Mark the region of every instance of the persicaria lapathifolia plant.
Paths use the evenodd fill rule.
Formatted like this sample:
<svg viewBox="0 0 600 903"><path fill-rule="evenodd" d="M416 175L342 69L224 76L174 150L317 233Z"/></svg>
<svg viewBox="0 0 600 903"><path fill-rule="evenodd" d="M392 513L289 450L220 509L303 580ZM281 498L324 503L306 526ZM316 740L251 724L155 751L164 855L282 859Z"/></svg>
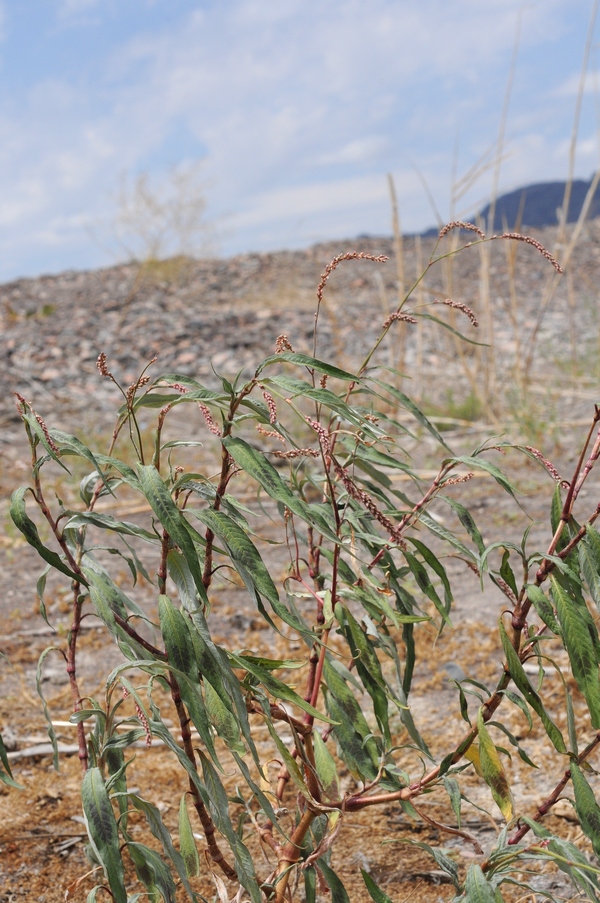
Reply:
<svg viewBox="0 0 600 903"><path fill-rule="evenodd" d="M312 354L295 352L287 335L251 377L220 378L216 390L178 373L166 373L153 380L144 372L130 388L121 388L101 353L97 367L124 395L108 453L93 451L76 438L48 426L21 395L17 400L31 449L31 484L13 493L12 520L47 564L37 588L41 598L50 569L71 582L73 623L61 653L71 687L82 774L82 799L93 857L102 868L105 881L87 896L92 902L101 886L116 903L139 900L141 885L153 900L174 901L177 892L199 900L198 873L211 871L220 900L282 903L300 898L310 902L329 889L335 902L349 899L335 867L340 826L366 807L398 805L404 812L474 844L478 857L465 873L441 850L429 850L456 888L456 901L500 901L505 882L530 887L523 875L530 860L554 862L589 899L600 900L600 867L570 842L551 833L541 822L570 781L580 825L600 854L600 811L585 773L588 760L600 742L600 638L588 600L600 605L600 534L594 527L600 507L580 508L581 491L600 455L600 411L597 407L572 475L565 481L536 448L521 447L557 481L551 507L553 536L547 550L530 551L527 541L485 544L470 512L451 493L481 470L512 495L513 485L487 454L499 446L483 443L469 455L456 455L413 401L394 386L374 355L390 329L407 328L421 316L445 326L444 321L411 305L412 288L400 308L387 319L370 353L354 373L323 359L318 352L317 316ZM493 689L470 679L455 682L466 732L435 760L410 708L420 623L449 629L454 595L443 560L456 557L484 580L490 578L507 597L498 628L505 659ZM514 801L497 742L502 731L526 762L532 761L499 715L512 705L542 725L563 777L531 818ZM280 634L306 650L296 658L269 658L218 644L210 632L226 573L243 583L277 650ZM131 745L161 739L182 771L177 847L155 805L127 787ZM121 649L124 661L106 677L104 699L90 698L78 680L77 651L81 620L94 612ZM488 856L460 826L464 772L476 768L506 822ZM219 473L201 472L187 439L163 440L166 418L182 404L195 411L220 458ZM287 574L277 581L258 551L253 513L240 498L251 484L288 550ZM88 464L77 511L47 497L44 480L47 467L75 456ZM563 735L545 702L544 669L551 643L567 650L572 679L563 678L567 736ZM110 572L104 550L118 544L135 580L140 576L154 588L159 618L154 625ZM437 442L443 456L436 478L427 487L404 452L410 434L400 411ZM458 827L445 826L419 810L419 797L434 792L449 799ZM152 511L145 526L118 518L119 499L142 498ZM598 733L580 750L572 699L573 680L587 707L585 727ZM127 819L133 809L145 816L162 854L133 838ZM449 506L462 525L452 532L433 512L435 504ZM317 291L320 307L328 277L342 261L371 256L348 252L327 267ZM25 506L33 501L47 525L51 541L43 541ZM378 903L390 899L364 871L365 890ZM155 433L142 432L139 417L158 409ZM531 243L559 269L546 249L527 237L509 234L492 237ZM534 688L524 667L531 659L540 663L539 680ZM459 301L451 304L476 325L474 313ZM400 492L392 477L408 476L410 489ZM116 457L120 435L128 436L128 452ZM192 825L204 836L202 863ZM458 226L486 237L470 224L453 223L441 235ZM3 780L13 781L2 747ZM268 756L257 735L270 737ZM467 695L478 699L477 711L468 708ZM436 248L427 268L444 257ZM353 780L340 785L343 769Z"/></svg>

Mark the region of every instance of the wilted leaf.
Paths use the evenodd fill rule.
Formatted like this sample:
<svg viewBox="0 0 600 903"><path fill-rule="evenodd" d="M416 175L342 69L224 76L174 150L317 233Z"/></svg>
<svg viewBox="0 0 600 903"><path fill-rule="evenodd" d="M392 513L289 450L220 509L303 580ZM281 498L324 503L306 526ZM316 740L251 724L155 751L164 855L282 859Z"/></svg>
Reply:
<svg viewBox="0 0 600 903"><path fill-rule="evenodd" d="M479 751L481 767L484 779L490 788L494 799L507 822L511 821L514 816L512 795L508 781L496 747L487 729L480 709L478 714L477 723L479 738Z"/></svg>

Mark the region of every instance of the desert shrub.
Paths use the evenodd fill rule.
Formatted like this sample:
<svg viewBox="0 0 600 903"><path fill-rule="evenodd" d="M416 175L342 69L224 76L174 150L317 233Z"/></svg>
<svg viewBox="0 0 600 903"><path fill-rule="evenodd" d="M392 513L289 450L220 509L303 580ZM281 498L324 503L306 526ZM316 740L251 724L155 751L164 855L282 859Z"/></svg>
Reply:
<svg viewBox="0 0 600 903"><path fill-rule="evenodd" d="M252 375L219 378L215 389L176 373L142 375L130 387L121 387L102 353L97 361L100 374L118 385L124 399L105 454L46 424L22 396L17 399L32 453L31 484L13 493L11 519L47 565L37 585L41 599L49 570L70 581L73 623L61 651L72 694L91 859L105 876L87 898L96 901L100 887L115 901L200 899L197 874L211 872L219 901L313 901L329 892L336 903L350 899L335 868L344 843L339 827L364 808L397 805L409 818L422 819L476 847L476 860L465 871L442 850L425 846L456 889L455 901L499 901L510 883L531 890L526 872L532 861L555 864L589 899L600 900L598 861L541 823L570 781L576 813L596 855L600 852L600 811L588 779L588 760L600 742L600 640L591 602L600 605L600 535L594 527L600 506L584 510L581 491L600 454L597 407L570 480L565 482L537 448L519 448L547 471L555 486L550 503L553 537L547 549L530 549L527 530L521 543L496 538L486 544L469 510L453 494L481 470L512 497L514 486L495 461L507 442L484 442L467 455L454 454L438 431L377 361L376 352L391 329L411 327L421 317L451 329L425 307L411 306L412 289L386 321L370 354L352 373L327 360L318 347L318 309L312 353L296 352L286 335ZM491 688L469 675L453 680L465 732L435 756L410 707L421 628L451 631L454 592L445 566L452 558L501 589L507 603L497 626L505 659ZM565 775L530 818L511 789L503 760L507 741L526 764L534 766L504 713L514 707L544 729L548 749ZM182 772L177 845L155 804L127 786L134 742L162 740ZM212 625L221 595L214 587L224 577L244 585L268 634L271 658L215 641ZM105 696L93 699L79 683L77 653L82 618L93 612L122 652L122 662L105 676ZM488 856L460 825L466 774L479 774L504 824ZM203 420L220 462L217 474L199 471L190 437L162 438L166 421L182 404ZM47 470L76 456L90 468L80 485L81 506L69 508L45 491ZM269 571L260 553L261 535L254 518L262 512L289 553L289 567L281 578ZM435 442L442 457L436 477L427 486L405 448L416 436ZM155 595L158 616L151 620L110 568L124 558L135 580L147 581ZM423 794L447 798L457 826L447 826L418 809ZM564 719L549 702L545 666L551 663L561 678ZM129 826L131 811L143 814L161 852L135 839ZM150 511L144 526L118 516L123 499L141 499ZM320 308L328 279L340 263L369 255L347 252L329 264L316 291ZM391 900L365 870L363 895L381 903ZM25 506L33 501L51 539L45 542ZM472 311L458 301L447 301L451 308L476 325ZM202 863L187 805L204 836ZM510 234L501 239L527 241L559 268L547 251L533 240ZM292 639L301 652L292 658L276 656ZM436 505L456 516L456 528L435 514ZM158 411L152 436L139 422ZM3 781L14 783L2 745ZM117 442L128 435L129 452L116 457ZM260 503L249 509L247 487L253 487ZM529 679L531 661L539 664L536 686ZM554 652L566 649L571 674ZM591 725L595 737L579 748ZM267 729L270 744L256 743ZM50 738L57 743L47 708Z"/></svg>

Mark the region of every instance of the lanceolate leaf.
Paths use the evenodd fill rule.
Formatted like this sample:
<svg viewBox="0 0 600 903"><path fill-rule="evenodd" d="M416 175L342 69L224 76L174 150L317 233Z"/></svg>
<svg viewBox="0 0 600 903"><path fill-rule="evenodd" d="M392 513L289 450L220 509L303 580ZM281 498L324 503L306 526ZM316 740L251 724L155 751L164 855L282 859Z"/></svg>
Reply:
<svg viewBox="0 0 600 903"><path fill-rule="evenodd" d="M197 608L196 587L192 575L186 560L182 554L174 549L168 551L167 560L167 566L170 576L177 588L179 596L184 607L189 611Z"/></svg>
<svg viewBox="0 0 600 903"><path fill-rule="evenodd" d="M23 789L22 785L20 785L13 779L5 745L0 733L0 761L3 767L0 767L0 780L4 783L17 789Z"/></svg>
<svg viewBox="0 0 600 903"><path fill-rule="evenodd" d="M128 846L128 851L134 863L138 877L149 893L150 899L155 899L158 892L165 903L176 903L176 888L170 871L157 852L140 843L129 841Z"/></svg>
<svg viewBox="0 0 600 903"><path fill-rule="evenodd" d="M393 903L392 899L382 891L371 876L363 869L361 869L361 874L369 895L375 903Z"/></svg>
<svg viewBox="0 0 600 903"><path fill-rule="evenodd" d="M274 677L268 669L259 665L255 659L232 653L228 654L233 667L244 669L258 679L263 687L275 697L295 705L307 713L324 722L332 723L331 720L308 703L287 684Z"/></svg>
<svg viewBox="0 0 600 903"><path fill-rule="evenodd" d="M34 548L43 559L55 569L77 582L86 583L85 579L75 573L65 564L57 553L47 548L41 541L36 524L27 516L24 498L26 493L31 490L27 487L21 487L12 494L10 510L10 516L16 526L24 536L28 543Z"/></svg>
<svg viewBox="0 0 600 903"><path fill-rule="evenodd" d="M455 511L461 523L468 533L478 550L479 554L483 554L485 550L485 544L473 517L469 511L460 503L449 497L442 496L443 500Z"/></svg>
<svg viewBox="0 0 600 903"><path fill-rule="evenodd" d="M48 735L52 745L53 751L53 764L56 771L59 771L58 743L52 720L52 716L45 699L42 688L42 669L43 663L47 655L53 651L61 651L58 646L50 646L43 650L39 658L36 673L36 683L37 691L42 703L45 719L46 717Z"/></svg>
<svg viewBox="0 0 600 903"><path fill-rule="evenodd" d="M96 854L104 869L115 903L127 903L127 893L125 888L123 864L119 847L119 841L116 820L99 768L93 767L88 769L83 779L81 792L84 812L92 845Z"/></svg>
<svg viewBox="0 0 600 903"><path fill-rule="evenodd" d="M425 512L420 512L417 519L422 523L435 535L447 542L456 549L469 560L473 562L477 562L477 558L473 553L463 542L456 538L453 533Z"/></svg>
<svg viewBox="0 0 600 903"><path fill-rule="evenodd" d="M510 640L502 623L500 621L500 634L509 672L515 684L527 702L540 718L548 735L558 753L565 753L566 749L561 732L548 715L540 697L530 683L519 658Z"/></svg>
<svg viewBox="0 0 600 903"><path fill-rule="evenodd" d="M541 588L535 585L527 585L527 595L541 619L553 633L560 636L562 632L554 611L554 607Z"/></svg>
<svg viewBox="0 0 600 903"><path fill-rule="evenodd" d="M571 776L575 797L575 808L584 832L591 841L596 856L600 859L600 810L593 791L587 781L580 767L576 762L572 761L570 767Z"/></svg>
<svg viewBox="0 0 600 903"><path fill-rule="evenodd" d="M438 431L412 400L393 386L378 379L371 377L366 377L372 382L381 387L391 394L396 401L413 415L417 421L429 431L443 447L450 451L448 446Z"/></svg>
<svg viewBox="0 0 600 903"><path fill-rule="evenodd" d="M182 797L179 810L179 829L180 851L185 864L186 873L190 877L197 876L200 872L200 860L195 842L187 808L186 797L186 793Z"/></svg>
<svg viewBox="0 0 600 903"><path fill-rule="evenodd" d="M282 352L282 353L270 356L262 362L260 366L257 370L257 376L266 367L274 363L279 363L282 361L300 364L310 369L344 381L350 381L359 382L358 377L346 371L327 363L301 353L291 352Z"/></svg>
<svg viewBox="0 0 600 903"><path fill-rule="evenodd" d="M210 722L229 749L244 755L246 751L245 747L241 740L240 728L229 707L225 705L221 698L209 681L205 681L204 688L205 705Z"/></svg>
<svg viewBox="0 0 600 903"><path fill-rule="evenodd" d="M202 574L197 554L187 521L182 513L173 500L162 478L154 466L150 465L146 466L138 465L138 472L142 489L156 516L172 539L180 549L186 559L200 597L207 603L208 602L202 578Z"/></svg>
<svg viewBox="0 0 600 903"><path fill-rule="evenodd" d="M229 814L227 795L212 764L200 749L198 753L201 760L205 785L209 796L211 814L218 830L226 837L235 858L236 869L240 882L248 892L255 903L262 903L263 899L256 877L252 858L247 848L233 827Z"/></svg>
<svg viewBox="0 0 600 903"><path fill-rule="evenodd" d="M590 525L586 525L586 534L577 547L579 562L583 576L596 606L600 609L600 534Z"/></svg>
<svg viewBox="0 0 600 903"><path fill-rule="evenodd" d="M331 892L331 903L350 903L350 899L344 886L341 880L331 867L325 864L322 858L317 863L323 874L325 881Z"/></svg>
<svg viewBox="0 0 600 903"><path fill-rule="evenodd" d="M461 456L451 460L453 464L463 464L469 468L473 468L482 470L490 474L502 488L514 498L516 499L516 489L499 468L482 457ZM443 463L450 463L449 460Z"/></svg>
<svg viewBox="0 0 600 903"><path fill-rule="evenodd" d="M196 903L196 897L189 883L183 857L173 844L170 833L164 824L159 809L152 804L130 792L128 796L129 802L144 814L153 836L161 843L165 854L174 864L178 874L190 898Z"/></svg>
<svg viewBox="0 0 600 903"><path fill-rule="evenodd" d="M468 869L465 885L466 894L464 898L464 903L499 903L503 897L499 898L494 887L486 878L478 864L474 864Z"/></svg>
<svg viewBox="0 0 600 903"><path fill-rule="evenodd" d="M380 728L386 739L386 743L391 746L392 742L389 728L388 709L388 694L391 695L384 679L380 664L374 649L368 637L349 610L336 605L336 614L341 627L348 640L357 671L365 688L373 701L373 709Z"/></svg>
<svg viewBox="0 0 600 903"><path fill-rule="evenodd" d="M375 779L378 769L378 755L376 745L370 729L361 709L348 685L326 658L324 669L327 709L332 720L337 722L334 733L339 748L340 756L354 774L371 779Z"/></svg>
<svg viewBox="0 0 600 903"><path fill-rule="evenodd" d="M78 528L90 525L109 530L126 535L135 536L155 544L160 542L160 538L155 534L142 528L135 524L124 521L119 521L108 515L99 514L95 512L82 512L71 517L64 527L69 528Z"/></svg>
<svg viewBox="0 0 600 903"><path fill-rule="evenodd" d="M597 654L585 620L582 619L580 609L555 576L551 574L552 592L563 633L564 641L569 657L573 675L588 704L592 725L596 729L600 728L600 682L598 673Z"/></svg>
<svg viewBox="0 0 600 903"><path fill-rule="evenodd" d="M158 601L158 608L161 630L165 642L169 663L182 672L192 681L198 682L198 666L195 657L193 644L185 617L176 609L168 596L160 595Z"/></svg>
<svg viewBox="0 0 600 903"><path fill-rule="evenodd" d="M219 762L213 743L209 725L209 720L199 687L199 673L193 644L186 619L173 605L169 597L161 595L158 600L161 629L168 657L169 666L178 682L181 697L202 740L215 762Z"/></svg>
<svg viewBox="0 0 600 903"><path fill-rule="evenodd" d="M277 589L257 549L240 525L224 512L211 508L196 512L198 518L215 533L223 543L236 569L260 609L260 598L264 597L268 600L276 614L289 625L304 634L308 631L306 624L291 612L280 602Z"/></svg>
<svg viewBox="0 0 600 903"><path fill-rule="evenodd" d="M309 506L296 495L290 489L284 482L277 471L263 455L243 440L239 438L225 437L222 443L238 465L257 481L270 497L280 502L305 521L314 525L325 536L337 542L337 538L323 517L316 512L313 506Z"/></svg>
<svg viewBox="0 0 600 903"><path fill-rule="evenodd" d="M328 798L332 800L339 800L341 796L338 768L332 756L318 731L313 731L313 739L315 758L315 764L318 778Z"/></svg>
<svg viewBox="0 0 600 903"><path fill-rule="evenodd" d="M479 749L480 761L484 779L490 788L493 797L507 822L511 821L513 817L513 802L510 787L496 747L487 729L480 710L478 714L477 723L479 738Z"/></svg>
<svg viewBox="0 0 600 903"><path fill-rule="evenodd" d="M99 478L103 481L104 485L109 492L113 495L112 491L103 474L97 458L81 441L74 436L55 429L49 429L51 438L60 446L61 453L65 453L79 456L88 460L98 474Z"/></svg>

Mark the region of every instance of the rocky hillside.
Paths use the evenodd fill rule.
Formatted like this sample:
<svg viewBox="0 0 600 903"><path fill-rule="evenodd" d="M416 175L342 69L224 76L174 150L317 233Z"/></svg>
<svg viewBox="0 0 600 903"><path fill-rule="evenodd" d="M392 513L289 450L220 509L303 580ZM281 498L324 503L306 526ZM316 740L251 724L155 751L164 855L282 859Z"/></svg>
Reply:
<svg viewBox="0 0 600 903"><path fill-rule="evenodd" d="M228 259L172 261L144 271L131 264L85 272L68 272L0 285L0 418L4 424L3 441L10 441L14 409L12 399L15 390L27 396L42 413L79 421L93 410L96 419L113 408L114 388L99 377L95 364L99 352L104 351L115 374L127 385L153 355L160 353L154 372L177 371L214 384L213 368L227 375L254 364L273 350L277 335L286 333L297 351L311 349L316 287L325 265L339 252L352 249L391 257L385 265L354 261L342 264L329 280L322 312L319 352L323 356L334 355L352 367L398 301L398 277L391 239L369 239L321 244L304 251L241 255ZM585 342L598 335L597 290L600 274L600 224L593 222L586 227L571 261L570 273L561 281L544 322L543 349L555 357L567 351L569 330ZM535 249L519 244L514 262L519 326L524 336L535 321L552 268ZM496 242L489 272L491 301L495 322L495 341L510 356L514 334L511 318L511 284L507 269L507 242ZM410 374L419 356L424 375L452 374L456 355L435 325L417 341L416 332L408 333L406 368ZM475 247L458 257L452 276L452 296L472 307L481 316L479 253ZM421 302L448 296L448 273L441 263L428 274ZM404 280L408 286L419 269L417 239L404 242ZM434 239L422 241L421 259L426 261L434 246ZM552 229L535 234L550 248L554 243Z"/></svg>

